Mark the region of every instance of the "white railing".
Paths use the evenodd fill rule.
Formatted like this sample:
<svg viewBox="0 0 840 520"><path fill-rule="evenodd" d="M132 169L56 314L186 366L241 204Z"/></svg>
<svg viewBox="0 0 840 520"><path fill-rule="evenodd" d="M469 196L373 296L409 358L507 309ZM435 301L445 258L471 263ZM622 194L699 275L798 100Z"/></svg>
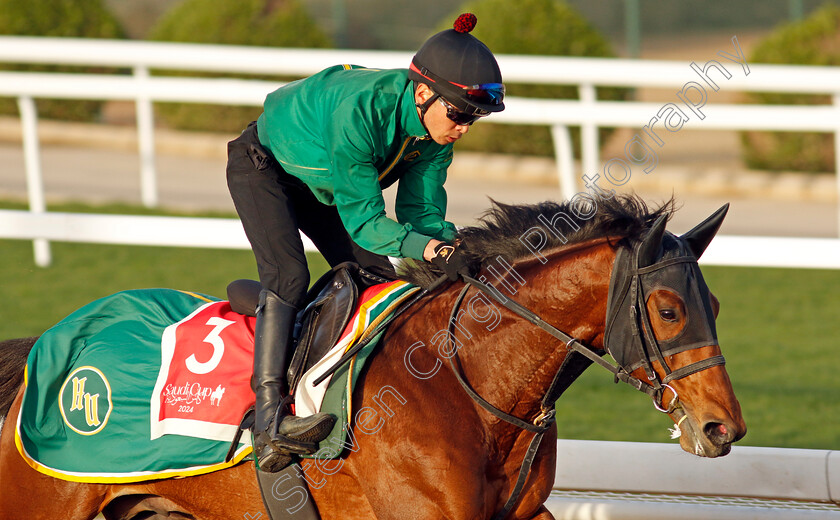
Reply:
<svg viewBox="0 0 840 520"><path fill-rule="evenodd" d="M249 244L239 221L235 219L85 214L50 212L35 212L19 210L0 210L0 236L12 239L156 246L221 248L225 249L250 249ZM717 265L840 269L840 240L833 239L729 236L716 236L699 261L704 265ZM303 235L306 250L315 251L315 246Z"/></svg>
<svg viewBox="0 0 840 520"><path fill-rule="evenodd" d="M507 83L577 84L580 100L506 99L507 110L492 117L494 122L505 124L545 124L552 128L562 195L568 199L582 189L575 175L568 126L579 126L582 131L582 171L591 175L599 171L598 127L640 128L647 125L667 143L667 134L683 127L663 129L664 111L672 110L668 103L616 102L597 101L596 86L675 88L672 106L684 112L686 129L807 131L833 132L836 150L840 150L840 67L818 67L755 65L737 61L736 37L730 42L721 42L722 54L697 57L696 63L610 59L518 56L498 56ZM355 63L384 68L406 67L412 54L400 52L263 48L150 42L21 37L0 37L0 62L106 66L131 69L132 75L65 74L0 72L0 95L17 97L21 113L30 214L46 213L40 169L38 133L34 98L129 100L136 101L142 202L149 207L157 204L152 103L156 101L197 102L259 106L278 83L255 80L159 77L151 75L150 69L225 72L303 76L337 63ZM709 104L716 92L707 81L712 80L720 90L824 94L832 96L833 104L812 106ZM814 267L811 246L832 256L818 261L818 267L840 267L837 240L820 240L794 253L795 258L785 266ZM605 161L604 177L610 177L609 167L617 161L639 171L643 168L628 145L625 156ZM9 225L31 225L14 213L5 212L0 222L0 237L16 233ZM42 235L34 235L37 264L49 264L49 248ZM713 58L728 68L729 79L712 66L705 80L693 67L701 69ZM771 258L784 246L774 244L764 252L749 248L747 257ZM721 263L744 265L745 257L721 253ZM140 220L131 229L148 236ZM221 247L212 235L203 247ZM131 240L125 228L117 240ZM840 152L835 169L840 172ZM657 130L653 118L661 119ZM648 133L644 140L656 139Z"/></svg>
<svg viewBox="0 0 840 520"><path fill-rule="evenodd" d="M558 440L554 491L546 505L556 518L563 520L708 520L760 519L765 520L840 519L840 452L827 450L784 449L734 446L730 455L716 459L704 459L685 453L675 444Z"/></svg>

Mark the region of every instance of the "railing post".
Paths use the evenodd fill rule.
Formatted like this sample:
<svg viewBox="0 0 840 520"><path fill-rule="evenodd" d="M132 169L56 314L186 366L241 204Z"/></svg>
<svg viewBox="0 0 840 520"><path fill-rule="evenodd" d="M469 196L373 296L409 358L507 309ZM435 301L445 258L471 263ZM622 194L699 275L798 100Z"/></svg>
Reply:
<svg viewBox="0 0 840 520"><path fill-rule="evenodd" d="M582 171L586 174L592 174L598 170L599 155L599 143L598 128L595 123L584 123L581 127L581 155ZM596 90L593 84L586 83L579 86L579 95L581 102L584 106L592 106L596 101Z"/></svg>
<svg viewBox="0 0 840 520"><path fill-rule="evenodd" d="M147 95L139 94L136 100L136 110L138 146L140 161L141 200L145 207L156 207L158 203L158 197L155 164L154 122L151 98ZM149 78L149 71L147 66L138 65L134 67L134 76L137 81L142 83Z"/></svg>
<svg viewBox="0 0 840 520"><path fill-rule="evenodd" d="M37 109L33 98L29 96L19 96L18 101L18 107L21 118L23 147L29 210L32 214L46 213L46 208L40 158L37 113ZM42 238L38 238L33 241L34 257L36 265L47 268L51 263L51 251L49 242Z"/></svg>
<svg viewBox="0 0 840 520"><path fill-rule="evenodd" d="M555 152L555 156L556 164L562 197L567 200L572 198L576 193L576 183L574 173L574 167L571 137L567 126L563 125L552 125L551 130Z"/></svg>

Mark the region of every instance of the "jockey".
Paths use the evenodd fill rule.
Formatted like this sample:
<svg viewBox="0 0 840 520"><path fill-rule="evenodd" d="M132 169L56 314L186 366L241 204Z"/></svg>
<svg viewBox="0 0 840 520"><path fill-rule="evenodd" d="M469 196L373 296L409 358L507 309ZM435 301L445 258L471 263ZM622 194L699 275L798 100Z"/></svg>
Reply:
<svg viewBox="0 0 840 520"><path fill-rule="evenodd" d="M290 334L310 281L300 231L308 236L331 265L351 260L371 272L390 278L396 277L388 256L431 261L453 280L470 271L455 245L456 227L445 220L446 196L443 186L455 143L477 119L504 109L504 88L499 67L491 51L470 33L477 19L471 14L463 14L450 29L431 36L415 55L409 69L380 70L348 65L331 67L303 80L293 82L267 95L262 115L228 145L227 182L234 203L255 256L262 290L257 311L253 386L256 394L254 452L262 471L278 471L290 462L290 454L311 453L311 444L323 440L333 428L335 417L322 413L303 418L290 415L286 373L292 353ZM394 221L386 216L382 190L398 182Z"/></svg>

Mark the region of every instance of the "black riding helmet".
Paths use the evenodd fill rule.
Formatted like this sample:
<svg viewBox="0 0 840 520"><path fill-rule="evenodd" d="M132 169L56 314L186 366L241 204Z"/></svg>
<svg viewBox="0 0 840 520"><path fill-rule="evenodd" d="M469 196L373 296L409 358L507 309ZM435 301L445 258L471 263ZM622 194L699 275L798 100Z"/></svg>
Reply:
<svg viewBox="0 0 840 520"><path fill-rule="evenodd" d="M428 39L414 56L409 71L409 77L417 83L425 83L438 95L462 112L477 116L483 116L504 110L504 88L499 67L493 54L480 40L469 34L476 24L476 16L470 13L463 13L455 22L452 29L445 30L434 35Z"/></svg>

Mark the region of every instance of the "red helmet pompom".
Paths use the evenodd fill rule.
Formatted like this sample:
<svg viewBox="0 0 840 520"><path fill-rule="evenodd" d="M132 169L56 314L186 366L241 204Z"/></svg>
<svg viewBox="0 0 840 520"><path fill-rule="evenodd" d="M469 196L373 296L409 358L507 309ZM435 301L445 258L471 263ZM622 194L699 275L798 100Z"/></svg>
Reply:
<svg viewBox="0 0 840 520"><path fill-rule="evenodd" d="M456 20L453 25L454 30L460 33L468 33L472 31L477 23L477 19L475 15L471 13L462 13Z"/></svg>

